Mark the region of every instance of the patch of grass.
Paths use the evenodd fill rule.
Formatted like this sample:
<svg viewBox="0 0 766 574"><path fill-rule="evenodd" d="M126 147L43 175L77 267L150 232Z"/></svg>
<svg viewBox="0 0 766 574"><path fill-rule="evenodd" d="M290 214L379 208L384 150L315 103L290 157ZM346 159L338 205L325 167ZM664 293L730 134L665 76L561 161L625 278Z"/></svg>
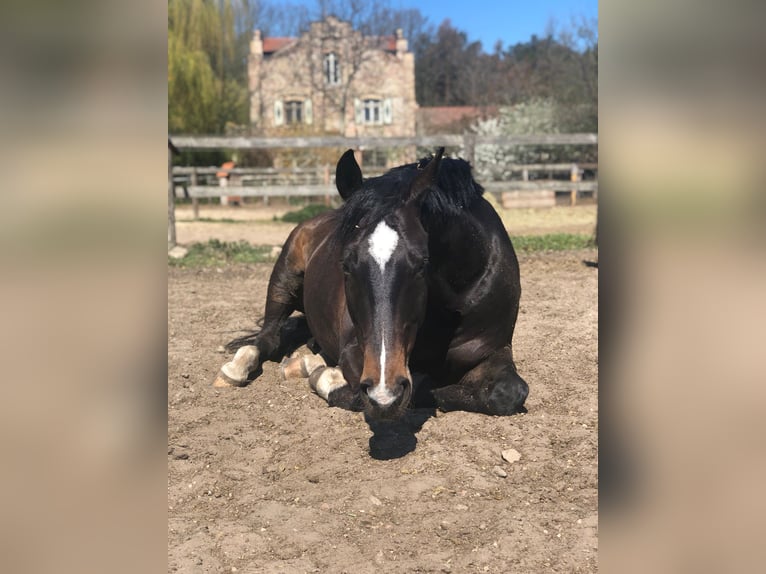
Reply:
<svg viewBox="0 0 766 574"><path fill-rule="evenodd" d="M322 204L309 204L298 210L285 213L281 218L282 221L292 223L300 223L324 212L331 210L333 208Z"/></svg>
<svg viewBox="0 0 766 574"><path fill-rule="evenodd" d="M246 223L246 221L241 220L237 220L230 218L219 218L201 217L191 221L197 222L210 223Z"/></svg>
<svg viewBox="0 0 766 574"><path fill-rule="evenodd" d="M512 236L511 239L516 251L523 252L558 251L582 249L590 248L594 247L594 241L592 235L581 234L559 233L540 235Z"/></svg>
<svg viewBox="0 0 766 574"><path fill-rule="evenodd" d="M272 246L264 245L255 246L245 241L229 242L212 239L205 243L195 243L190 246L187 253L184 257L177 259L168 257L168 265L178 267L206 267L221 266L231 264L273 262ZM517 236L511 237L515 250L520 253L573 250L590 248L594 247L593 237L585 234L577 234L555 233L557 234Z"/></svg>
<svg viewBox="0 0 766 574"><path fill-rule="evenodd" d="M219 266L234 263L251 263L270 262L274 260L271 254L272 246L255 246L245 241L229 242L212 239L205 243L195 243L190 246L187 253L184 257L177 259L169 257L168 262L170 266L183 267L202 267Z"/></svg>

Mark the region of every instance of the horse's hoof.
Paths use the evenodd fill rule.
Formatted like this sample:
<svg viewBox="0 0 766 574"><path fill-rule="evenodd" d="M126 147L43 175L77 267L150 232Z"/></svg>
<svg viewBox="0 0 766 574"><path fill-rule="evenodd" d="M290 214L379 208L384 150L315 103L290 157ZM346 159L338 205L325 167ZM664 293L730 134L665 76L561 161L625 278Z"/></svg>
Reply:
<svg viewBox="0 0 766 574"><path fill-rule="evenodd" d="M344 386L347 384L343 376L342 371L338 368L325 368L321 369L316 369L309 378L309 386L316 394L327 401L331 392Z"/></svg>
<svg viewBox="0 0 766 574"><path fill-rule="evenodd" d="M257 347L250 345L238 349L233 359L222 366L213 384L214 386L219 387L232 386L239 387L247 385L249 373L256 369L259 363L259 358L260 354Z"/></svg>
<svg viewBox="0 0 766 574"><path fill-rule="evenodd" d="M280 373L284 379L305 378L309 377L312 372L321 367L327 366L324 360L320 355L306 355L304 356L294 356L284 359L280 365Z"/></svg>
<svg viewBox="0 0 766 574"><path fill-rule="evenodd" d="M247 381L243 381L239 382L229 377L222 372L219 372L213 382L213 387L219 388L232 387L241 387L245 385Z"/></svg>
<svg viewBox="0 0 766 574"><path fill-rule="evenodd" d="M303 377L302 370L302 357L290 357L283 360L280 365L280 373L283 379L287 380L288 379L299 378Z"/></svg>

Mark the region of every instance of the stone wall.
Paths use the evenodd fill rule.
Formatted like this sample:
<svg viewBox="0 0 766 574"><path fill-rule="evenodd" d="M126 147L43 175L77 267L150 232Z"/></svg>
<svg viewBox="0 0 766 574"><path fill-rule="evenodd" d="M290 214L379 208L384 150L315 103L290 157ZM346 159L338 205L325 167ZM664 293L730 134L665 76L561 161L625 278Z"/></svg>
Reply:
<svg viewBox="0 0 766 574"><path fill-rule="evenodd" d="M390 37L376 38L364 37L352 29L349 23L330 17L323 21L312 23L308 32L297 38L263 38L257 29L250 44L249 83L251 102L251 128L254 135L301 135L342 134L348 137L363 136L414 136L417 106L415 96L414 57L400 31ZM329 85L325 80L324 57L331 52L337 55L341 73L338 85ZM372 125L365 122L364 100L380 100L379 121ZM287 102L300 102L302 118L299 123L287 124Z"/></svg>

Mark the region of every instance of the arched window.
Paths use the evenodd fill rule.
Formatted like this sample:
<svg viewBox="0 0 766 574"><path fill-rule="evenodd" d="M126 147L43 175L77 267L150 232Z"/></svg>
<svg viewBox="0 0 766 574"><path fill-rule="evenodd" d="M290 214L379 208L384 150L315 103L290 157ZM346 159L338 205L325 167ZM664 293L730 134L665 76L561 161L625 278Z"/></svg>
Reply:
<svg viewBox="0 0 766 574"><path fill-rule="evenodd" d="M333 52L332 52L325 55L324 60L324 69L325 83L328 85L337 85L341 83L340 64L337 55Z"/></svg>

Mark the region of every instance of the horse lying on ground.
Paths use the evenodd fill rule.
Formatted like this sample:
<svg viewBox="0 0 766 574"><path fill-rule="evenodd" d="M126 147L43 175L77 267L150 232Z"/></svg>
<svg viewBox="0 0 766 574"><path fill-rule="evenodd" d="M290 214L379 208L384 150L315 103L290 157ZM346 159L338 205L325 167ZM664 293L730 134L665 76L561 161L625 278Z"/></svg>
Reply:
<svg viewBox="0 0 766 574"><path fill-rule="evenodd" d="M464 160L443 158L443 147L434 157L393 169L379 177L364 179L351 149L340 158L336 171L336 185L345 203L340 208L319 215L297 226L287 240L270 277L263 326L251 345L241 346L231 361L223 365L214 383L218 386L243 386L264 360L279 360L280 333L293 311L303 312L320 355L288 358L281 364L285 377L308 377L311 388L331 406L364 411L372 418L399 418L408 406L470 411L495 415L507 415L523 411L529 385L516 372L511 343L519 307L520 287L518 260L499 216L482 196L483 188L472 178L470 166Z"/></svg>

